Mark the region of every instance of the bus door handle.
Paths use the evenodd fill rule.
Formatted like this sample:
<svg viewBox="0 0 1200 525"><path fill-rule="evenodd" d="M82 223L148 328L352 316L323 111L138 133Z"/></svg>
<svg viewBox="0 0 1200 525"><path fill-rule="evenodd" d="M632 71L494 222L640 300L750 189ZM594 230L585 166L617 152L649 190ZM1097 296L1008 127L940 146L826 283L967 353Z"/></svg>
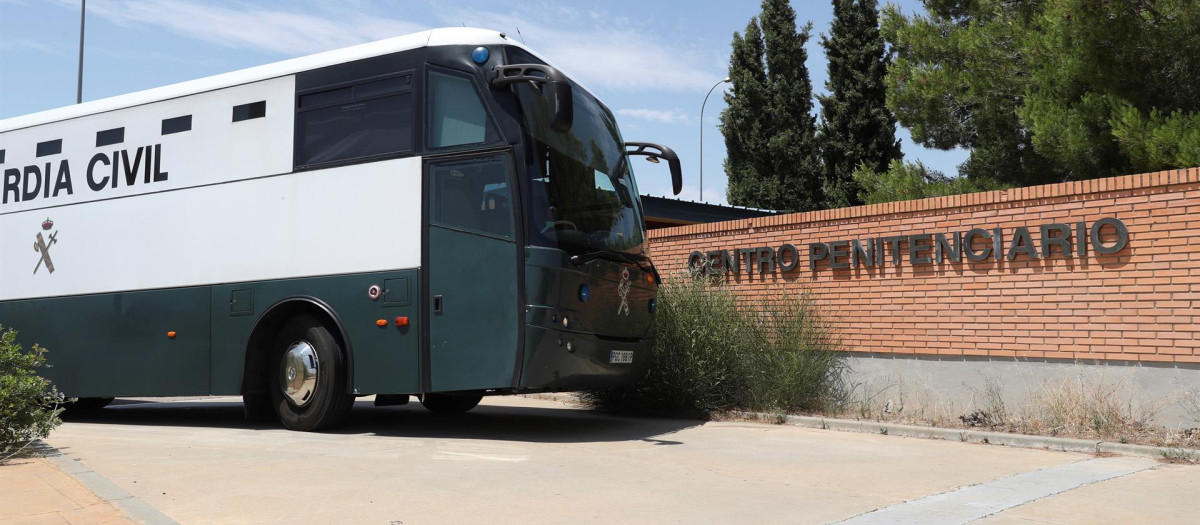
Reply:
<svg viewBox="0 0 1200 525"><path fill-rule="evenodd" d="M442 314L443 308L443 295L435 295L433 298L433 311L436 316Z"/></svg>

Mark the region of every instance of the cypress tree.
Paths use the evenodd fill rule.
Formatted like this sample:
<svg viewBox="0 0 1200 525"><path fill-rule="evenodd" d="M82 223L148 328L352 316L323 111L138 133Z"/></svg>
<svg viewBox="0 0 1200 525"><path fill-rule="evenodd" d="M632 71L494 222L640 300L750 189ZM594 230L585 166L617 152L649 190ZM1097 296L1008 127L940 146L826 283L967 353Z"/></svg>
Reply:
<svg viewBox="0 0 1200 525"><path fill-rule="evenodd" d="M727 195L730 202L737 205L792 211L818 210L822 202L820 157L816 136L816 122L812 112L812 88L806 64L807 53L804 47L811 34L811 23L797 32L794 11L786 0L763 0L761 19L752 19L743 38L735 33L730 68L733 90L725 96L728 107L722 114L722 129L729 153L725 168L730 179Z"/></svg>
<svg viewBox="0 0 1200 525"><path fill-rule="evenodd" d="M745 36L734 33L729 71L732 87L724 96L727 105L720 117L720 127L725 140L727 155L724 166L728 178L727 199L732 204L744 206L759 207L766 197L759 174L769 171L769 156L766 146L769 129L762 109L767 105L768 96L762 37L757 18L752 18L745 29Z"/></svg>
<svg viewBox="0 0 1200 525"><path fill-rule="evenodd" d="M825 85L829 94L821 97L821 143L824 173L825 208L843 207L861 204L859 194L861 189L851 175L861 163L877 173L887 172L890 162L902 158L899 141L895 137L895 118L886 106L887 91L885 77L889 59L879 27L877 0L832 0L834 16L830 34L820 39L828 61L828 80Z"/></svg>

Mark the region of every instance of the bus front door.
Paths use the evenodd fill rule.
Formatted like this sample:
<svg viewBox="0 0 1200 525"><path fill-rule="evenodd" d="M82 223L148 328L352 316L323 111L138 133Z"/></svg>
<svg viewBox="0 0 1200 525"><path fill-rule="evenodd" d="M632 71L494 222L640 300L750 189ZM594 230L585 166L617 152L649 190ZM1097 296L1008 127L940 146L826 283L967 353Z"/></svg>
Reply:
<svg viewBox="0 0 1200 525"><path fill-rule="evenodd" d="M425 172L429 215L426 235L427 309L428 328L426 389L439 392L499 388L511 385L518 354L518 324L521 320L517 281L518 253L512 194L511 163L506 153L426 161Z"/></svg>

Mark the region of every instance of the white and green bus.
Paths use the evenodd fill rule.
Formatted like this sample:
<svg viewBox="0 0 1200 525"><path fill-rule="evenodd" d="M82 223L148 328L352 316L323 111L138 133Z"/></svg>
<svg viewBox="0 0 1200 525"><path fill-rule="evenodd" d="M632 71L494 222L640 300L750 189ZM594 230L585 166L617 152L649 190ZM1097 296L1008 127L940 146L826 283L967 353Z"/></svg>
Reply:
<svg viewBox="0 0 1200 525"><path fill-rule="evenodd" d="M376 404L402 404L415 394L430 411L470 411L484 395L603 388L636 379L643 373L653 331L658 274L647 257L642 209L630 161L638 156L668 161L676 192L680 186L679 160L669 148L649 143L624 143L611 112L586 90L523 46L492 30L454 28L429 31L0 121L0 324L49 349L47 377L82 406L101 406L115 396L242 395L249 415L273 410L288 429L313 430L340 420L357 396L376 395Z"/></svg>

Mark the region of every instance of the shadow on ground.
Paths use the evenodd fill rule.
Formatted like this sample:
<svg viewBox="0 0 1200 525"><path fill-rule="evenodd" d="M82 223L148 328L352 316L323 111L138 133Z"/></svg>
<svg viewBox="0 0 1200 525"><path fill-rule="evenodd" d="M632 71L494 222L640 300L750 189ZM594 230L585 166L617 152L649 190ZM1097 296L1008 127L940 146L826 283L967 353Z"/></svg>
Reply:
<svg viewBox="0 0 1200 525"><path fill-rule="evenodd" d="M375 407L371 401L359 401L341 424L322 433L337 435L372 435L396 437L474 439L551 443L579 443L641 440L666 445L678 444L660 437L702 424L696 420L646 418L616 416L579 408L481 405L467 414L455 415L431 413L415 402L403 406ZM224 401L141 402L118 400L108 407L84 414L64 415L65 422L116 425L224 428L269 431L282 429L278 422L245 420L241 401Z"/></svg>

